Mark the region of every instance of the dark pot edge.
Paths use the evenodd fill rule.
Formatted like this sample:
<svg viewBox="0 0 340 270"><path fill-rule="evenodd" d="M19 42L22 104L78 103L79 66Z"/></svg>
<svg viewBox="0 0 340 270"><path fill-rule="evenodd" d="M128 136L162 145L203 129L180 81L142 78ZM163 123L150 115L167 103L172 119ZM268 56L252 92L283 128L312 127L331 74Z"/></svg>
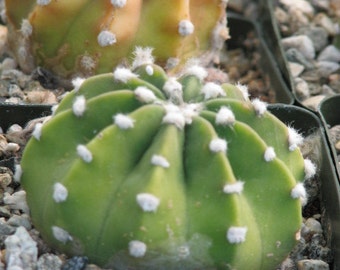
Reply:
<svg viewBox="0 0 340 270"><path fill-rule="evenodd" d="M336 269L340 267L340 190L338 172L334 163L333 153L329 144L327 130L324 125L316 114L304 108L292 105L279 104L269 105L269 110L282 121L298 129L304 135L309 135L313 133L313 131L320 131L321 139L321 156L322 158L319 170L319 174L321 179L321 199L325 208L326 217L329 219L326 223L330 224L330 229L328 233L331 233L330 239L331 248L334 258L334 264L332 269Z"/></svg>

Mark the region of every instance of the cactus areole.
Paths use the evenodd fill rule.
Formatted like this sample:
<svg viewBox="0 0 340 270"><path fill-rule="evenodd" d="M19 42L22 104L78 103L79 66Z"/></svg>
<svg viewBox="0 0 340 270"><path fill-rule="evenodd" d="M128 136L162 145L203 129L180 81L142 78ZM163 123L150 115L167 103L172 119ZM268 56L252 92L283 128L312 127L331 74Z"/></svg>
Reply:
<svg viewBox="0 0 340 270"><path fill-rule="evenodd" d="M154 48L154 54L158 63L165 64L169 59L172 64L194 56L204 55L209 59L214 58L222 47L224 41L228 36L228 31L226 27L226 0L153 0L149 1L135 0L103 0L99 1L85 0L5 0L7 18L9 47L22 69L27 72L31 72L37 66L43 67L62 77L69 78L76 76L88 76L112 71L115 66L123 61L125 57L133 51L135 46L150 46Z"/></svg>
<svg viewBox="0 0 340 270"><path fill-rule="evenodd" d="M316 170L310 160L304 160L298 147L303 138L296 131L286 126L266 110L266 104L257 99L250 102L244 86L205 82L206 71L195 64L189 65L179 77L170 77L158 66L152 63L144 64L140 62L133 69L117 68L113 73L98 75L85 80L75 80L75 89L64 98L50 119L43 124L37 125L23 155L21 182L26 192L33 222L44 238L52 247L70 255L87 255L92 262L116 269L272 269L283 260L294 246L298 238L301 221L301 203L305 202L306 196L302 181Z"/></svg>

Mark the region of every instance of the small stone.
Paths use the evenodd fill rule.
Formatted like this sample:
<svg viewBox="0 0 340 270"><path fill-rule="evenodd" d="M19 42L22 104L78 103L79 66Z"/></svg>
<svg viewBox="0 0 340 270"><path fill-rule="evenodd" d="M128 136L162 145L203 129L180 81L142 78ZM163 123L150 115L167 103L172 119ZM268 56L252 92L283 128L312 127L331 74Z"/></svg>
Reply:
<svg viewBox="0 0 340 270"><path fill-rule="evenodd" d="M326 96L324 95L316 95L318 96L314 96L307 99L303 101L302 102L303 105L308 108L312 110L316 111L320 103Z"/></svg>
<svg viewBox="0 0 340 270"><path fill-rule="evenodd" d="M0 218L0 235L9 235L13 234L15 230L16 229L9 225L8 225L4 218Z"/></svg>
<svg viewBox="0 0 340 270"><path fill-rule="evenodd" d="M315 51L314 46L312 41L308 36L304 35L296 35L298 36L293 36L284 38L281 40L282 42L283 47L285 51L291 48L295 48L296 49L309 60L310 60L314 59L315 55Z"/></svg>
<svg viewBox="0 0 340 270"><path fill-rule="evenodd" d="M96 265L92 264L88 264L88 266L87 264L84 270L102 270L102 268L101 268Z"/></svg>
<svg viewBox="0 0 340 270"><path fill-rule="evenodd" d="M311 61L307 60L305 56L295 48L289 48L285 53L288 61L298 63L302 65L307 69L313 69L314 67L313 63Z"/></svg>
<svg viewBox="0 0 340 270"><path fill-rule="evenodd" d="M11 214L7 206L0 206L0 217L8 218L12 215Z"/></svg>
<svg viewBox="0 0 340 270"><path fill-rule="evenodd" d="M321 90L321 94L329 96L331 95L335 95L336 94L335 92L329 85L325 84L323 86L322 84Z"/></svg>
<svg viewBox="0 0 340 270"><path fill-rule="evenodd" d="M297 266L298 270L329 270L329 265L325 262L321 260L311 260L305 259L307 260L301 260L297 262Z"/></svg>
<svg viewBox="0 0 340 270"><path fill-rule="evenodd" d="M330 1L328 0L311 0L311 4L318 9L326 11L328 11L330 7Z"/></svg>
<svg viewBox="0 0 340 270"><path fill-rule="evenodd" d="M1 70L5 70L14 69L17 67L17 64L15 60L11 58L5 58L1 64Z"/></svg>
<svg viewBox="0 0 340 270"><path fill-rule="evenodd" d="M320 26L324 28L330 36L332 36L336 35L336 28L332 20L327 14L323 13L319 13L315 16L314 20L315 24Z"/></svg>
<svg viewBox="0 0 340 270"><path fill-rule="evenodd" d="M21 210L26 213L29 213L29 209L26 200L26 192L22 190L21 190L12 194L12 195L6 192L3 199L4 203L10 207L10 209L17 210Z"/></svg>
<svg viewBox="0 0 340 270"><path fill-rule="evenodd" d="M86 266L88 262L88 258L86 257L79 256L75 256L70 259L66 261L66 263L62 266L61 270L83 270Z"/></svg>
<svg viewBox="0 0 340 270"><path fill-rule="evenodd" d="M319 233L321 234L323 232L322 227L320 223L320 222L313 218L308 218L305 223L305 224L309 230L310 232L315 233Z"/></svg>
<svg viewBox="0 0 340 270"><path fill-rule="evenodd" d="M34 90L29 92L28 91L25 102L32 104L57 104L58 102L57 98L53 92L49 91L46 91Z"/></svg>
<svg viewBox="0 0 340 270"><path fill-rule="evenodd" d="M37 264L37 270L49 270L53 269L54 270L61 269L62 263L63 263L61 259L56 255L48 253L46 253L39 257Z"/></svg>
<svg viewBox="0 0 340 270"><path fill-rule="evenodd" d="M284 5L290 9L298 10L307 15L310 17L314 15L314 9L313 7L308 1L304 0L294 1L296 0L280 0L280 3Z"/></svg>
<svg viewBox="0 0 340 270"><path fill-rule="evenodd" d="M326 61L337 62L335 63L340 62L340 50L336 47L333 45L329 45L324 49L322 50L317 58L318 61Z"/></svg>
<svg viewBox="0 0 340 270"><path fill-rule="evenodd" d="M295 78L294 81L295 86L294 91L295 94L299 100L305 100L310 97L310 93L308 83L304 80L303 79L298 77L299 78Z"/></svg>
<svg viewBox="0 0 340 270"><path fill-rule="evenodd" d="M318 52L325 48L329 42L328 37L328 33L323 27L317 26L308 25L307 27L303 27L298 30L295 34L296 35L305 35L309 37L312 41L316 52Z"/></svg>
<svg viewBox="0 0 340 270"><path fill-rule="evenodd" d="M6 189L6 188L12 181L12 174L11 174L7 172L3 173L0 173L0 186L2 189Z"/></svg>
<svg viewBox="0 0 340 270"><path fill-rule="evenodd" d="M27 269L32 270L36 269L38 250L36 244L36 242L32 239L27 231L24 227L18 227L16 231L13 235L7 237L5 241L6 251L6 256L7 268L11 270L11 267L20 267L23 269Z"/></svg>
<svg viewBox="0 0 340 270"><path fill-rule="evenodd" d="M321 77L328 78L329 76L330 75L340 69L340 64L334 62L328 61L320 61L316 63L318 64L317 65L318 71Z"/></svg>
<svg viewBox="0 0 340 270"><path fill-rule="evenodd" d="M13 227L21 227L21 226L28 230L30 230L32 227L29 217L27 214L24 214L20 215L14 215L10 217L10 218L7 222L7 224Z"/></svg>
<svg viewBox="0 0 340 270"><path fill-rule="evenodd" d="M289 69L293 78L297 78L304 70L305 69L303 65L293 62L288 62Z"/></svg>
<svg viewBox="0 0 340 270"><path fill-rule="evenodd" d="M335 144L335 148L339 153L340 151L340 141L337 141Z"/></svg>

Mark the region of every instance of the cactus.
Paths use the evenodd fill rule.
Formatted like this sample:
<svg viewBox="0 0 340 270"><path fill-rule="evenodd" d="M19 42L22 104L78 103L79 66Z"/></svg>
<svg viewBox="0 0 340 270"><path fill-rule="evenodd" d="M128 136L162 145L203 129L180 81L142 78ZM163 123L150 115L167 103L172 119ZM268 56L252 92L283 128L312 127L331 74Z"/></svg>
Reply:
<svg viewBox="0 0 340 270"><path fill-rule="evenodd" d="M192 1L174 0L170 1L164 0L147 1L135 0L104 0L100 1L82 0L73 1L61 0L6 0L7 23L9 28L9 46L22 69L27 72L31 72L36 66L41 66L64 78L83 77L112 71L114 67L121 63L134 50L135 46L149 46L154 48L154 55L159 63L165 64L168 59L183 61L190 57L208 53L210 58L215 57L228 36L225 11L227 0L206 0Z"/></svg>
<svg viewBox="0 0 340 270"><path fill-rule="evenodd" d="M66 96L55 110L51 118L43 124L37 124L25 149L21 163L21 182L26 192L33 222L44 238L52 247L70 255L85 255L94 263L116 269L209 269L272 269L284 259L297 242L302 219L301 204L306 202L306 194L302 181L315 173L315 167L308 159L304 160L299 149L303 139L294 129L285 125L268 111L265 103L257 99L249 101L245 86L225 84L220 85L204 80L206 73L204 69L194 63L187 65L184 71L176 77L170 76L161 68L147 58L145 64L137 59L133 70L119 66L114 72L74 81L75 89Z"/></svg>

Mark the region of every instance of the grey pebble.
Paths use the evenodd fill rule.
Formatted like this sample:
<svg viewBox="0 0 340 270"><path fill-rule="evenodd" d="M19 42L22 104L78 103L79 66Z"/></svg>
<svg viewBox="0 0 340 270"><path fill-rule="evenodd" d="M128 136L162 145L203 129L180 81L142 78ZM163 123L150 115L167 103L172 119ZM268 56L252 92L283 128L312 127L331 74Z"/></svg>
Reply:
<svg viewBox="0 0 340 270"><path fill-rule="evenodd" d="M7 224L7 223L4 218L0 218L0 235L10 235L14 233L15 232L15 228Z"/></svg>
<svg viewBox="0 0 340 270"><path fill-rule="evenodd" d="M7 222L7 224L13 227L19 227L21 226L28 230L30 230L32 227L30 219L28 215L27 214L23 214L21 215L13 215Z"/></svg>
<svg viewBox="0 0 340 270"><path fill-rule="evenodd" d="M320 52L322 49L326 47L329 42L328 37L328 33L323 27L310 25L309 26L300 28L295 34L296 35L305 35L309 37L312 41L316 52Z"/></svg>
<svg viewBox="0 0 340 270"><path fill-rule="evenodd" d="M307 69L313 69L314 67L314 63L309 60L306 59L306 58L298 49L294 48L289 48L285 53L288 61L298 63L302 65Z"/></svg>
<svg viewBox="0 0 340 270"><path fill-rule="evenodd" d="M296 36L292 36L284 38L281 40L283 47L285 51L291 48L295 48L296 49L308 59L311 60L315 58L315 51L313 43L311 39L306 35L298 35Z"/></svg>
<svg viewBox="0 0 340 270"><path fill-rule="evenodd" d="M61 269L62 263L63 263L61 259L56 255L48 253L46 253L39 257L37 264L37 270L57 270Z"/></svg>
<svg viewBox="0 0 340 270"><path fill-rule="evenodd" d="M329 45L321 51L317 58L318 61L327 61L336 62L340 62L340 50L333 45Z"/></svg>
<svg viewBox="0 0 340 270"><path fill-rule="evenodd" d="M329 270L329 265L321 260L310 260L304 259L306 260L299 260L297 264L298 270Z"/></svg>
<svg viewBox="0 0 340 270"><path fill-rule="evenodd" d="M318 73L319 73L321 77L326 78L333 73L339 70L340 66L340 64L334 62L328 61L318 61L317 64Z"/></svg>

